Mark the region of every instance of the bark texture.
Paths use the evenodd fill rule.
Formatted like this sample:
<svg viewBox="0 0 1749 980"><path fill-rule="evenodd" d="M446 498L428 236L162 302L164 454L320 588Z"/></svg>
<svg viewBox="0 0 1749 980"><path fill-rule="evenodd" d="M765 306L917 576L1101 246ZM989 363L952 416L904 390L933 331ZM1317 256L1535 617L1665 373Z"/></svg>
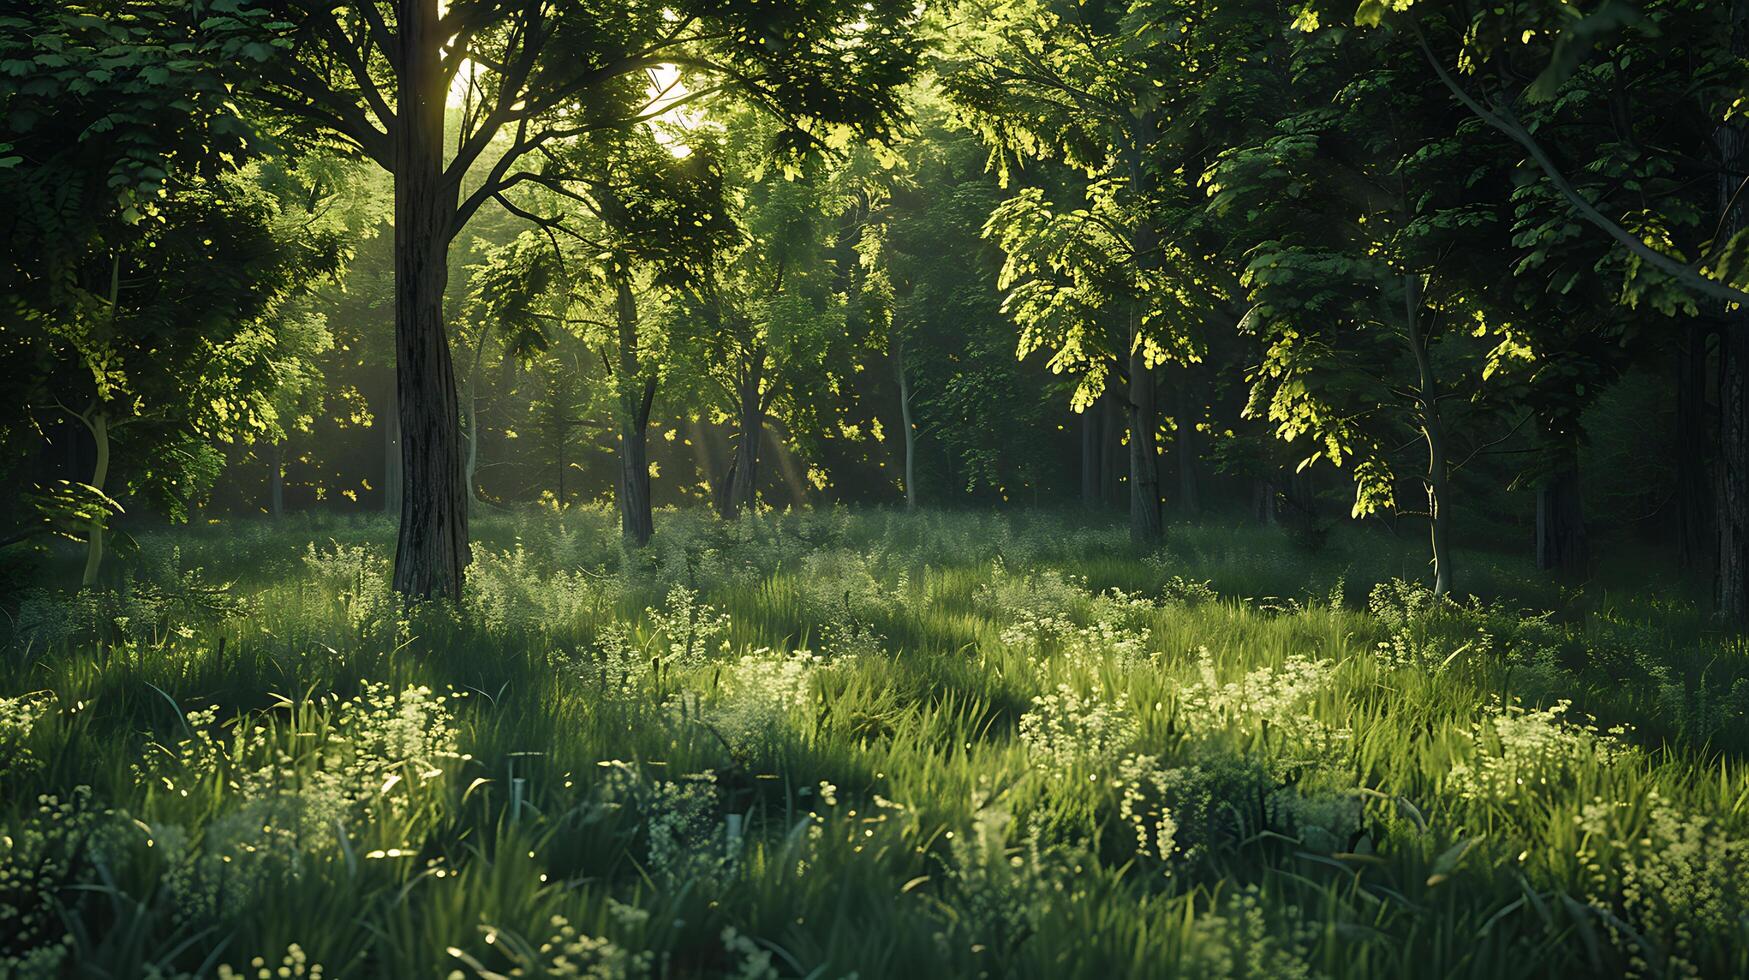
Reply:
<svg viewBox="0 0 1749 980"><path fill-rule="evenodd" d="M756 348L737 385L737 442L728 473L723 483L719 511L724 519L734 519L745 509L752 510L757 502L759 454L759 445L763 434L765 406L763 386L766 355L763 348Z"/></svg>
<svg viewBox="0 0 1749 980"><path fill-rule="evenodd" d="M397 393L403 482L393 588L407 598L445 597L459 602L470 550L457 391L443 311L448 244L457 208L457 190L443 175L445 86L439 58L441 49L437 0L400 0L397 124L393 129L395 164L395 254Z"/></svg>
<svg viewBox="0 0 1749 980"><path fill-rule="evenodd" d="M637 548L647 545L653 533L653 520L647 442L648 421L657 385L654 376L644 377L638 342L638 314L635 297L627 276L616 277L616 311L619 354L617 372L620 457L621 469L617 487L623 539Z"/></svg>

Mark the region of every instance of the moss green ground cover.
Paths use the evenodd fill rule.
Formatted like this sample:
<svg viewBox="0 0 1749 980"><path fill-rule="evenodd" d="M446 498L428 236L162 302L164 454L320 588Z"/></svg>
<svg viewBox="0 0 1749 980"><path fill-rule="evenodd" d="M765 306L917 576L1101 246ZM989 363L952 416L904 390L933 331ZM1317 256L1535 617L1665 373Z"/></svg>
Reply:
<svg viewBox="0 0 1749 980"><path fill-rule="evenodd" d="M389 527L373 522L224 525L147 539L119 593L74 601L34 592L17 602L0 695L0 976L425 976L898 977L1742 975L1749 971L1749 775L1749 666L1740 643L1712 634L1680 598L1602 588L1564 595L1510 563L1470 558L1464 584L1489 598L1448 606L1397 580L1421 571L1385 538L1355 534L1309 555L1275 532L1178 526L1160 551L1133 550L1120 530L1070 517L816 513L721 525L700 514L662 514L649 552L623 553L610 514L486 518L465 608L400 611L387 590Z"/></svg>

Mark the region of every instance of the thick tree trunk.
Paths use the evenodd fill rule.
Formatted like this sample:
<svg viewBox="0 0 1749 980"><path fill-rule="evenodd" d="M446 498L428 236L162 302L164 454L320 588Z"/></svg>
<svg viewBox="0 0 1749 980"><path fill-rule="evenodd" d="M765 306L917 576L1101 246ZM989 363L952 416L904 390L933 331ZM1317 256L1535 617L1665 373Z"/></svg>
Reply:
<svg viewBox="0 0 1749 980"><path fill-rule="evenodd" d="M723 516L730 519L737 517L744 510L753 511L757 502L759 456L758 452L763 430L763 415L757 394L743 393L738 418L737 442L727 483L726 506Z"/></svg>
<svg viewBox="0 0 1749 980"><path fill-rule="evenodd" d="M653 518L647 444L647 424L656 384L655 379L647 379L643 395L630 405L622 405L620 438L621 446L621 474L618 482L622 535L627 542L637 548L647 545L653 533Z"/></svg>
<svg viewBox="0 0 1749 980"><path fill-rule="evenodd" d="M269 500L270 514L275 521L282 517L284 512L284 482L285 446L283 441L276 441L272 448L269 460L270 473Z"/></svg>
<svg viewBox="0 0 1749 980"><path fill-rule="evenodd" d="M1418 373L1418 398L1421 428L1428 448L1428 465L1424 483L1427 494L1432 560L1434 575L1433 591L1436 596L1448 595L1452 587L1449 501L1449 465L1444 431L1439 414L1437 382L1433 372L1428 344L1421 321L1423 287L1417 275L1404 276L1405 300L1405 322Z"/></svg>
<svg viewBox="0 0 1749 980"><path fill-rule="evenodd" d="M1588 540L1583 515L1577 440L1571 431L1545 431L1543 438L1551 469L1538 488L1537 509L1537 567L1565 578L1575 578L1582 575L1589 561Z"/></svg>
<svg viewBox="0 0 1749 980"><path fill-rule="evenodd" d="M1194 517L1200 512L1200 500L1197 471L1200 460L1196 424L1201 412L1191 384L1191 372L1187 369L1181 373L1180 383L1175 394L1177 423L1174 446L1179 490L1178 512L1186 517Z"/></svg>
<svg viewBox="0 0 1749 980"><path fill-rule="evenodd" d="M89 485L101 492L105 490L110 460L110 445L107 413L100 408L91 413L88 424L95 446L95 460ZM100 516L91 520L88 531L86 560L82 576L82 587L89 588L96 584L105 553L106 523L108 517Z"/></svg>
<svg viewBox="0 0 1749 980"><path fill-rule="evenodd" d="M898 384L903 434L903 477L906 508L907 512L914 512L917 508L917 490L915 477L916 429L911 406L911 393L906 363L904 346L901 337L893 340L894 366Z"/></svg>
<svg viewBox="0 0 1749 980"><path fill-rule="evenodd" d="M1158 470L1158 454L1156 436L1157 419L1153 370L1147 365L1138 346L1129 358L1130 535L1133 541L1144 544L1156 543L1162 535L1162 525Z"/></svg>
<svg viewBox="0 0 1749 980"><path fill-rule="evenodd" d="M1712 534L1713 480L1710 470L1712 423L1708 416L1708 376L1710 327L1701 323L1692 323L1685 329L1683 341L1676 353L1676 519L1679 563L1686 569L1710 573L1716 556L1716 540Z"/></svg>
<svg viewBox="0 0 1749 980"><path fill-rule="evenodd" d="M1718 547L1716 583L1720 616L1740 626L1749 620L1749 316L1741 309L1725 312L1726 324L1721 334L1722 369L1720 390L1719 477L1715 506L1715 526ZM1728 241L1749 224L1749 203L1739 191L1749 170L1749 128L1736 120L1716 128L1714 136L1720 162L1718 194L1720 216L1718 241ZM1749 57L1749 0L1732 0L1730 10L1732 51L1739 57Z"/></svg>
<svg viewBox="0 0 1749 980"><path fill-rule="evenodd" d="M647 446L647 427L657 383L655 376L643 376L638 343L638 315L635 298L628 277L622 273L615 279L618 340L619 432L621 471L617 487L623 539L634 547L646 546L654 532Z"/></svg>
<svg viewBox="0 0 1749 980"><path fill-rule="evenodd" d="M440 596L459 601L470 553L459 414L454 372L443 312L448 243L456 216L457 188L446 181L443 169L446 87L441 69L438 0L400 0L397 119L392 131L395 155L395 260L397 385L403 481L400 524L393 583L397 592L412 599Z"/></svg>

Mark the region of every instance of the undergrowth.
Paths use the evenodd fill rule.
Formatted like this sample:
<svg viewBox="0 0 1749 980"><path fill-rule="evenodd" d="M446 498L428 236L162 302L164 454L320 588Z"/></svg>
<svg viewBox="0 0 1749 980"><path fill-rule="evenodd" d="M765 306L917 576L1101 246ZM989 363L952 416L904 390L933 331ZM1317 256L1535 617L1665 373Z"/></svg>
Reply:
<svg viewBox="0 0 1749 980"><path fill-rule="evenodd" d="M718 523L699 513L663 513L648 551L622 551L611 514L582 510L484 518L463 604L401 608L387 587L391 528L374 520L243 523L144 537L129 577L104 593L31 592L13 601L0 709L0 976L604 977L1175 976L1724 976L1748 973L1749 663L1680 600L1636 594L1559 595L1509 564L1477 570L1479 599L1438 601L1364 541L1305 555L1271 531L1177 526L1161 549L1136 550L1115 527L1057 516L821 512Z"/></svg>

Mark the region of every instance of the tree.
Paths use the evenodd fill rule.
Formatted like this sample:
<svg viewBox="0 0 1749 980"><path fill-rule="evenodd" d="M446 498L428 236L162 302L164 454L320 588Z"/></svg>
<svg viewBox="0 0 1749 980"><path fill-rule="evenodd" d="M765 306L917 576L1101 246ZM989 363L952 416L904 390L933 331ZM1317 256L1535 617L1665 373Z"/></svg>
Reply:
<svg viewBox="0 0 1749 980"><path fill-rule="evenodd" d="M722 198L721 176L705 152L679 152L654 129L642 128L577 141L555 157L567 179L551 182L545 201L512 205L533 219L542 231L528 232L486 264L478 296L482 320L550 336L554 330L573 332L587 349L598 351L613 386L611 402L620 467L616 493L624 538L636 548L647 544L653 531L647 435L651 412L669 346L662 325L661 305L668 295L690 281L735 231Z"/></svg>
<svg viewBox="0 0 1749 980"><path fill-rule="evenodd" d="M897 148L902 158L888 178L885 199L870 220L878 231L879 292L884 294L886 343L894 376L902 434L900 463L908 507L925 495L945 501L961 493L1002 500L1051 481L1058 447L1053 439L1066 399L1036 358L1023 362L1015 357L1014 326L1003 314L997 282L1004 256L982 233L989 216L1006 194L985 167L988 151L977 136L954 124L950 108L935 85L919 84L911 98L916 130Z"/></svg>
<svg viewBox="0 0 1749 980"><path fill-rule="evenodd" d="M1286 440L1307 439L1314 447L1301 466L1320 460L1353 467L1356 517L1396 507L1396 454L1405 428L1425 449L1423 473L1435 594L1449 593L1453 583L1452 477L1464 461L1454 437L1481 429L1483 354L1475 335L1490 319L1463 269L1468 257L1500 240L1507 221L1499 158L1484 140L1458 126L1441 90L1407 57L1359 59L1327 37L1312 36L1294 45L1291 68L1302 97L1285 111L1271 137L1227 151L1212 175L1210 206L1254 230L1244 277L1253 306L1243 325L1265 339L1264 360L1255 373L1251 411L1266 416ZM1456 411L1468 411L1471 425L1453 426Z"/></svg>
<svg viewBox="0 0 1749 980"><path fill-rule="evenodd" d="M648 72L663 65L683 68L694 98L732 87L788 122L786 146L806 145L828 121L876 134L898 109L891 94L910 66L912 7L895 1L813 0L775 5L751 0L669 3L555 4L533 0L476 0L440 6L439 0L378 0L345 7L318 0L254 0L239 6L247 14L268 11L275 18L267 34L281 50L252 92L265 104L343 141L393 175L395 185L397 398L404 479L394 585L405 596L459 598L469 554L460 415L443 308L449 242L483 205L519 185L557 180L547 164L555 147L589 134L624 129L675 107L648 83ZM452 142L446 134L446 99L460 89L468 106Z"/></svg>
<svg viewBox="0 0 1749 980"><path fill-rule="evenodd" d="M942 68L951 100L991 148L998 172L1006 179L1013 165L1034 161L1061 164L1085 178L1076 200L1035 185L1023 188L993 213L987 230L1010 257L1002 276L1007 309L1021 328L1021 353L1049 348L1052 369L1078 376L1072 407L1086 412L1114 375L1125 384L1130 464L1131 533L1137 541L1154 540L1161 530L1157 435L1161 423L1156 368L1167 360L1187 365L1199 359L1206 324L1230 318L1235 271L1212 242L1195 183L1215 150L1204 94L1238 94L1245 86L1205 85L1211 68L1225 63L1232 37L1254 38L1260 5L1183 3L1166 0L1075 4L1029 1L967 5L977 15L949 32L951 44ZM1241 57L1223 78L1240 78L1253 70ZM1179 427L1189 451L1195 427L1186 417ZM1175 409L1188 417L1194 399L1179 397Z"/></svg>
<svg viewBox="0 0 1749 980"><path fill-rule="evenodd" d="M84 584L94 584L103 562L107 516L116 508L113 470L119 470L128 492L147 495L174 518L217 472L219 443L275 433L282 423L276 397L287 376L310 352L301 333L272 326L288 301L337 268L346 247L342 231L287 219L293 211L307 217L326 196L271 180L259 167L241 168L254 148L226 89L272 51L250 40L261 19L245 13L214 24L200 10L98 3L87 5L32 5L0 21L0 104L4 104L6 153L0 160L0 191L10 203L0 341L9 370L20 372L6 424L43 433L45 416L70 418L86 431L94 453L84 493L44 492L39 501L75 501L89 516Z"/></svg>
<svg viewBox="0 0 1749 980"><path fill-rule="evenodd" d="M1622 299L1637 304L1648 289L1679 293L1691 321L1683 330L1678 378L1681 482L1678 525L1684 554L1705 550L1714 555L1719 609L1734 620L1749 616L1749 461L1749 353L1740 311L1749 303L1749 221L1743 221L1746 140L1740 108L1744 87L1749 15L1742 1L1656 0L1642 4L1602 0L1584 6L1548 0L1508 5L1474 5L1458 0L1416 0L1389 4L1367 0L1352 17L1363 26L1384 27L1400 49L1416 53L1458 106L1515 144L1566 212L1624 253L1629 271ZM1722 324L1717 495L1708 521L1700 433L1707 430L1702 382L1713 324ZM1300 27L1345 21L1351 12L1316 2L1302 9ZM1716 537L1711 548L1699 544L1709 523ZM1695 190L1712 199L1697 207Z"/></svg>
<svg viewBox="0 0 1749 980"><path fill-rule="evenodd" d="M819 395L843 402L857 344L849 334L848 304L833 248L833 221L847 209L854 192L842 162L852 134L844 129L830 136L828 150L795 162L774 161L772 140L780 134L751 112L725 115L715 155L720 160L725 209L737 226L734 236L714 236L678 288L681 300L670 317L671 346L691 376L702 381L696 406L730 422L734 449L725 468L713 477L715 504L722 517L731 518L759 503L761 446L769 419L783 419L792 437L814 434L824 439L839 406L821 403Z"/></svg>

